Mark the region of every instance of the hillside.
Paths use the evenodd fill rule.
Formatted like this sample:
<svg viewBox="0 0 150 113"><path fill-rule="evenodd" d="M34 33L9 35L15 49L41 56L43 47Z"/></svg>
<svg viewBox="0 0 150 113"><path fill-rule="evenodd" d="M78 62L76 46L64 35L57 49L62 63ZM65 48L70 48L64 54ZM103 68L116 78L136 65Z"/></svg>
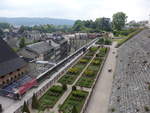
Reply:
<svg viewBox="0 0 150 113"><path fill-rule="evenodd" d="M9 23L16 26L25 25L29 26L38 25L48 24L59 25L73 25L74 24L74 20L65 19L61 19L49 18L19 18L21 17L17 18L10 18L0 17L0 22L4 22Z"/></svg>

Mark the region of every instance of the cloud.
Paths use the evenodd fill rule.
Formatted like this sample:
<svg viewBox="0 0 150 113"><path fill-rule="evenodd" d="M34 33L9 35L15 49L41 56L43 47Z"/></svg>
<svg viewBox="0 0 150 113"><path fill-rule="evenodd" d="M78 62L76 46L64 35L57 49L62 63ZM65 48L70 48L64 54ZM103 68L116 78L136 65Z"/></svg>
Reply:
<svg viewBox="0 0 150 113"><path fill-rule="evenodd" d="M124 12L128 15L130 21L131 20L135 19L136 20L143 20L148 19L148 15L150 10L150 2L147 0L1 0L0 9L0 15L4 17L44 17L59 18L78 19L95 19L99 17L112 17L113 13L115 13L119 11L123 11Z"/></svg>

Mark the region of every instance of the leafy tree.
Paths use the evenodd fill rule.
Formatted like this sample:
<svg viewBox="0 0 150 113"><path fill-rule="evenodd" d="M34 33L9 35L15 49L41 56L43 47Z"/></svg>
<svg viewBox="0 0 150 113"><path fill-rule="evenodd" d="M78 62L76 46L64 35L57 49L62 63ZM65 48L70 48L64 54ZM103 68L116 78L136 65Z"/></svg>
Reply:
<svg viewBox="0 0 150 113"><path fill-rule="evenodd" d="M116 12L118 13L113 14L113 21L112 22L114 31L115 30L120 30L124 27L127 20L127 17L125 13L121 12Z"/></svg>
<svg viewBox="0 0 150 113"><path fill-rule="evenodd" d="M72 91L78 90L76 88L76 86L72 86Z"/></svg>
<svg viewBox="0 0 150 113"><path fill-rule="evenodd" d="M34 109L38 109L39 105L39 104L36 94L33 94L32 101L32 108Z"/></svg>
<svg viewBox="0 0 150 113"><path fill-rule="evenodd" d="M26 46L25 42L25 38L21 38L19 45L20 48L22 48Z"/></svg>
<svg viewBox="0 0 150 113"><path fill-rule="evenodd" d="M79 32L79 31L83 31L85 28L85 27L82 21L81 20L77 20L74 25L73 28L73 30Z"/></svg>
<svg viewBox="0 0 150 113"><path fill-rule="evenodd" d="M64 84L62 86L64 90L67 90L67 86L68 85Z"/></svg>
<svg viewBox="0 0 150 113"><path fill-rule="evenodd" d="M26 112L24 113L30 113L30 111L28 107L26 102L24 102L23 109L22 108L22 113Z"/></svg>
<svg viewBox="0 0 150 113"><path fill-rule="evenodd" d="M72 113L78 113L76 106L74 104L72 111Z"/></svg>

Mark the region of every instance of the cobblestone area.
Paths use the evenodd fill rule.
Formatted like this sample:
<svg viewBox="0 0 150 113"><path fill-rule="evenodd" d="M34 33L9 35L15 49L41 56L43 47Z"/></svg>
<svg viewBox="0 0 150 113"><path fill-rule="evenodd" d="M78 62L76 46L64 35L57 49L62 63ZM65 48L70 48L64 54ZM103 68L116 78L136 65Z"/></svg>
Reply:
<svg viewBox="0 0 150 113"><path fill-rule="evenodd" d="M147 87L150 87L150 40L149 35L150 37L150 30L144 30L121 46L118 50L117 61L117 65L113 83L112 92L110 99L109 106L109 113L149 113L150 111L150 89Z"/></svg>

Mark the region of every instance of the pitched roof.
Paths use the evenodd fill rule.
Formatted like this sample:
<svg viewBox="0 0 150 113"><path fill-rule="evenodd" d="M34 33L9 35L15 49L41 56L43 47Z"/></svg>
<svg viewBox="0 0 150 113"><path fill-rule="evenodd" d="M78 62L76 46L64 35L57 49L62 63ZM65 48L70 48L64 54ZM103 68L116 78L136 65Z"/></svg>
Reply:
<svg viewBox="0 0 150 113"><path fill-rule="evenodd" d="M26 62L17 55L8 45L4 40L0 38L0 76L5 75L11 72L13 72L22 67L26 65Z"/></svg>

